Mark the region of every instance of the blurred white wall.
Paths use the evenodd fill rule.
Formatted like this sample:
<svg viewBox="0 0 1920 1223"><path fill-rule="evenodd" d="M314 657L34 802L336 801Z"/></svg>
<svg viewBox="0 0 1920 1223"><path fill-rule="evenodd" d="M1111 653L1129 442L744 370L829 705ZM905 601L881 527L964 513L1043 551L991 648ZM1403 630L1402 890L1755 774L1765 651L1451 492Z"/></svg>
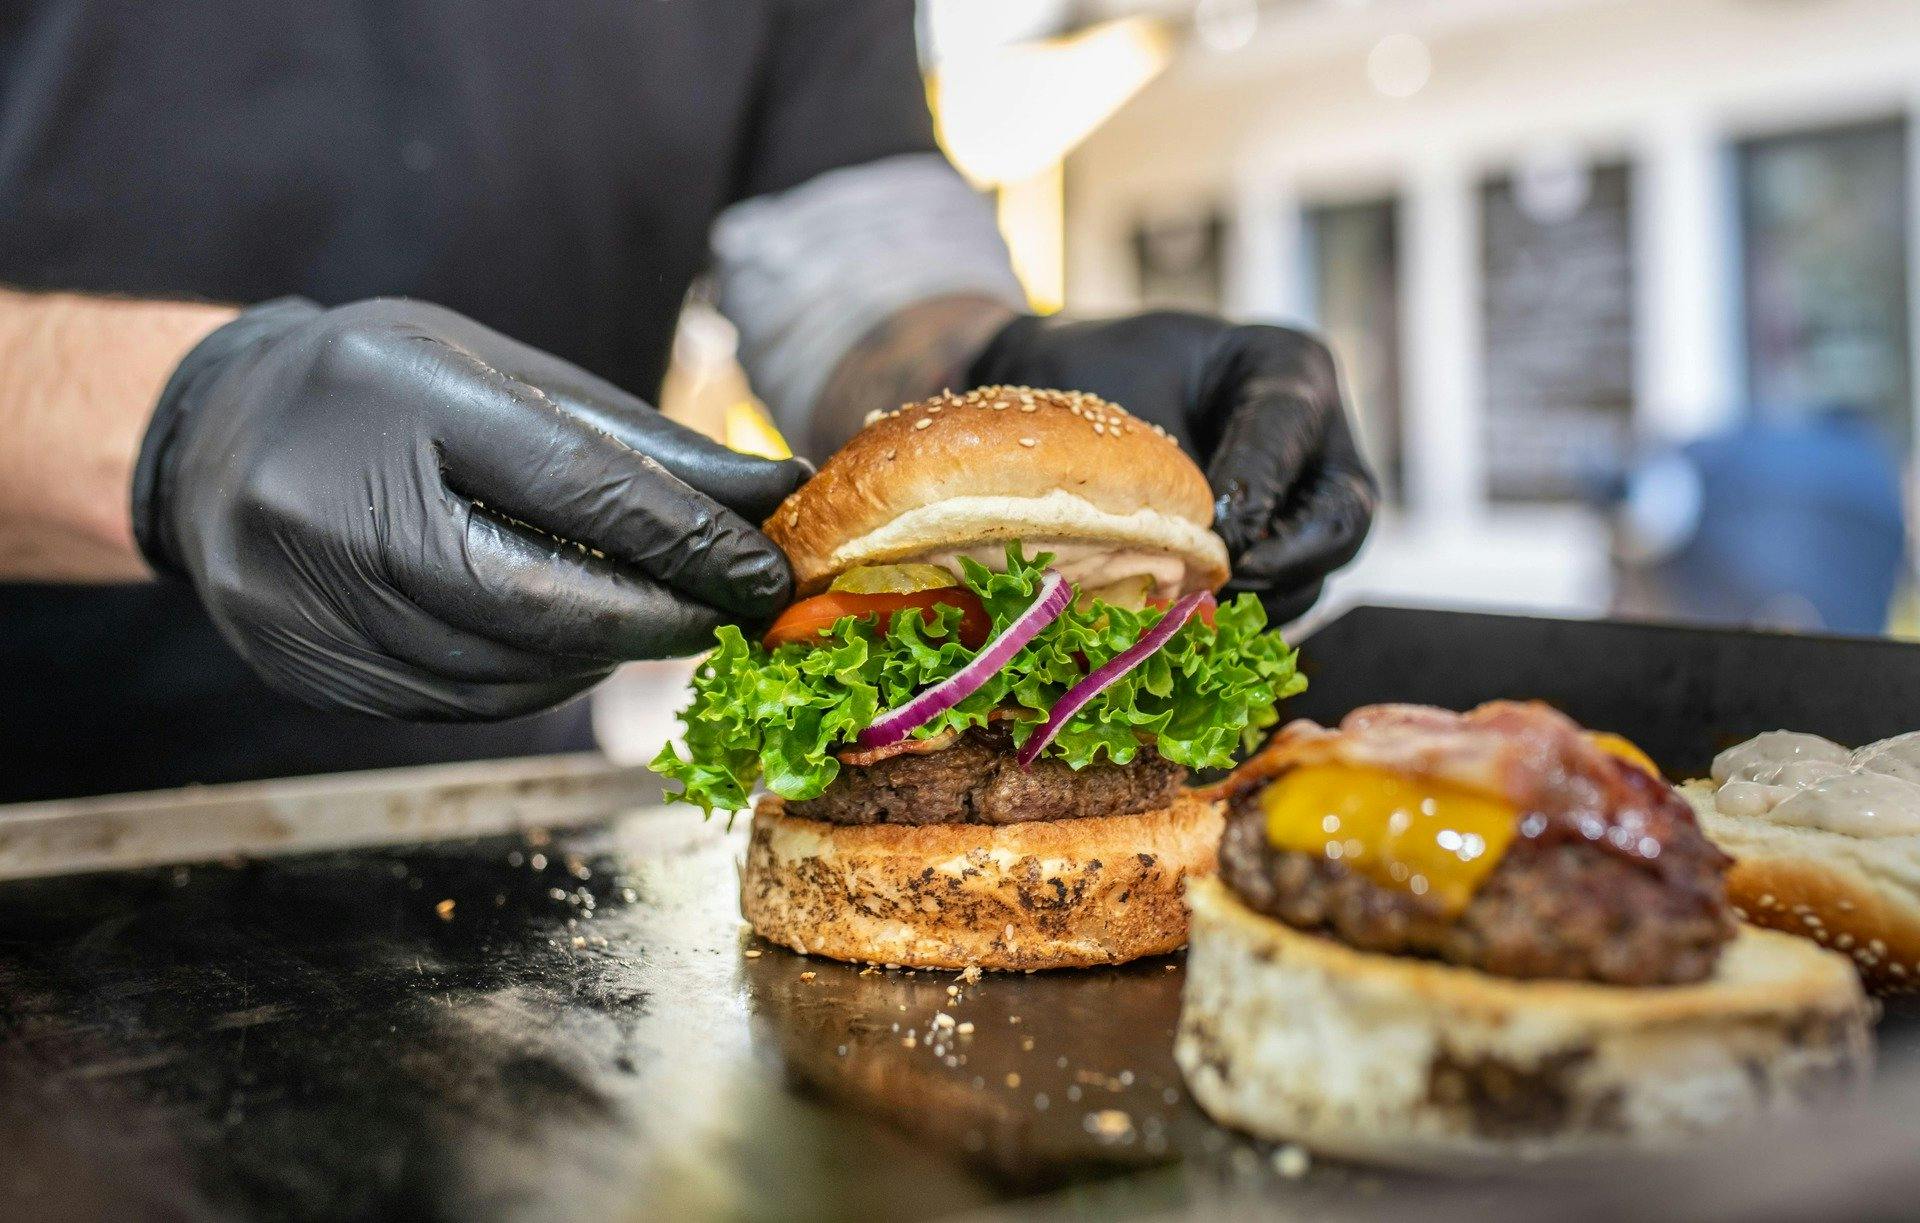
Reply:
<svg viewBox="0 0 1920 1223"><path fill-rule="evenodd" d="M1389 195L1399 198L1406 504L1382 523L1366 555L1334 584L1336 601L1378 597L1598 612L1607 596L1605 531L1578 507L1493 505L1486 497L1481 435L1478 184L1541 156L1627 161L1633 168L1635 428L1646 438L1690 437L1730 418L1741 387L1731 142L1748 136L1913 112L1920 107L1920 3L1907 0L1378 0L1262 6L1260 28L1241 50L1220 53L1191 42L1166 73L1078 149L1067 164L1068 308L1104 312L1136 306L1132 229L1141 219L1222 207L1231 223L1225 297L1235 313L1288 322L1308 313L1298 244L1302 207Z"/></svg>

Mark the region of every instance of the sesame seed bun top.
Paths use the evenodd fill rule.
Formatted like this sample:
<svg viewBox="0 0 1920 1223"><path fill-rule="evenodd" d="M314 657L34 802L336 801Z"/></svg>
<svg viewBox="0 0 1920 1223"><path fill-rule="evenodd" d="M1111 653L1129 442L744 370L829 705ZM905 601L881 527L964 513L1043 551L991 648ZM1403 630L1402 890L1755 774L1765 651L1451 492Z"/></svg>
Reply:
<svg viewBox="0 0 1920 1223"><path fill-rule="evenodd" d="M764 526L769 537L789 555L800 595L817 593L837 574L857 565L903 561L1019 539L1031 554L1049 544L1091 545L1163 554L1177 562L1180 591L1220 587L1229 575L1225 546L1212 531L1213 494L1202 472L1163 430L1090 393L991 385L961 394L951 392L870 417L866 426L778 508Z"/></svg>

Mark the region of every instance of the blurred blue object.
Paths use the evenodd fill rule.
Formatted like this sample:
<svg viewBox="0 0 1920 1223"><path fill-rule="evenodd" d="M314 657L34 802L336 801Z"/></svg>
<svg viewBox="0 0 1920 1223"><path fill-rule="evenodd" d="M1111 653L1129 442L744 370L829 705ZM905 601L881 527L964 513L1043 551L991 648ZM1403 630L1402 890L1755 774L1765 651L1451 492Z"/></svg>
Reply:
<svg viewBox="0 0 1920 1223"><path fill-rule="evenodd" d="M1828 411L1783 421L1757 421L1645 458L1626 476L1615 507L1616 612L1638 616L1856 633L1882 633L1907 561L1901 471L1890 442L1868 416L1850 411Z"/></svg>

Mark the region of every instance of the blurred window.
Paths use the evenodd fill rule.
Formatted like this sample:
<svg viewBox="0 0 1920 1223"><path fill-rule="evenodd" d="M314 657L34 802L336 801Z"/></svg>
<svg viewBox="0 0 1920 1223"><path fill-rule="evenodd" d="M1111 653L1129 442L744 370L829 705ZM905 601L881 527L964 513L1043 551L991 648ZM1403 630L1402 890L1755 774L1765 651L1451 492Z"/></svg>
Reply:
<svg viewBox="0 0 1920 1223"><path fill-rule="evenodd" d="M1567 156L1535 158L1512 175L1488 182L1481 187L1487 467L1490 495L1497 500L1563 500L1587 494L1620 471L1631 442L1633 393L1633 269L1630 236L1630 172L1623 164L1593 166Z"/></svg>
<svg viewBox="0 0 1920 1223"><path fill-rule="evenodd" d="M1223 309L1225 222L1220 212L1202 212L1191 216L1140 221L1134 229L1133 242L1140 300L1146 307L1217 312Z"/></svg>
<svg viewBox="0 0 1920 1223"><path fill-rule="evenodd" d="M1769 416L1789 416L1848 407L1870 413L1904 446L1912 439L1906 277L1906 131L1899 120L1757 139L1738 146L1749 402Z"/></svg>
<svg viewBox="0 0 1920 1223"><path fill-rule="evenodd" d="M1339 360L1348 395L1355 408L1363 448L1390 498L1397 498L1401 487L1401 396L1400 295L1396 205L1391 199L1313 207L1304 214L1310 304L1315 322Z"/></svg>

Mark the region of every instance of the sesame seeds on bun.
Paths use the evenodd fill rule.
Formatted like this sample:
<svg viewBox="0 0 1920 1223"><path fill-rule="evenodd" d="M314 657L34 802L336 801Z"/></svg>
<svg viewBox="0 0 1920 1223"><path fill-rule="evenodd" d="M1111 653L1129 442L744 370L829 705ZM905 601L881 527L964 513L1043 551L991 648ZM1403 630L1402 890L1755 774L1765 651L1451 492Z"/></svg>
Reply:
<svg viewBox="0 0 1920 1223"><path fill-rule="evenodd" d="M1699 779L1678 788L1694 806L1703 830L1736 861L1728 877L1729 897L1744 920L1804 937L1849 956L1870 991L1882 995L1920 993L1920 841L1910 838L1866 839L1832 831L1778 824L1754 816L1725 814L1716 807L1714 782Z"/></svg>
<svg viewBox="0 0 1920 1223"><path fill-rule="evenodd" d="M938 396L869 417L867 426L824 464L816 476L779 506L764 529L788 555L801 595L819 592L836 574L857 565L887 563L1019 539L1033 552L1049 544L1084 544L1167 554L1181 565L1181 591L1219 587L1229 575L1225 546L1211 530L1214 497L1203 473L1164 431L1093 394L1015 386L990 386Z"/></svg>

